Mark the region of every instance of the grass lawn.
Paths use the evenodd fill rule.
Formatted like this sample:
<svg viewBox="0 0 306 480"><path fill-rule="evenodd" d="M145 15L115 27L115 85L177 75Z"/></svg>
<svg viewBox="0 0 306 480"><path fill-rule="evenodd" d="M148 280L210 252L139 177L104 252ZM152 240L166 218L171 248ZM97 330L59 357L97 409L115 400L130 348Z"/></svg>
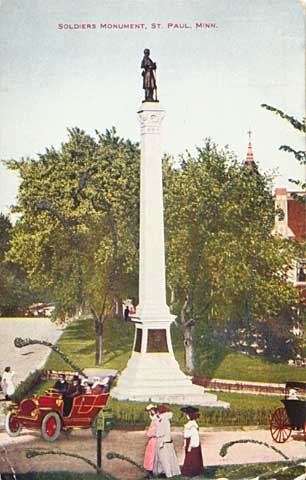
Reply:
<svg viewBox="0 0 306 480"><path fill-rule="evenodd" d="M252 381L272 383L286 383L286 381L305 381L305 375L306 371L303 367L299 368L289 366L283 362L270 362L261 358L247 356L242 354L234 353L230 352L225 356L217 367L214 372L214 376L220 378L229 379L233 378L244 381Z"/></svg>
<svg viewBox="0 0 306 480"><path fill-rule="evenodd" d="M210 479L225 478L229 480L245 480L248 478L259 478L260 475L266 475L261 478L273 480L291 480L304 473L305 473L305 467L301 465L299 466L293 466L292 463L282 462L283 463L272 462L274 463L262 464L252 464L228 466L224 467L208 468L203 479Z"/></svg>
<svg viewBox="0 0 306 480"><path fill-rule="evenodd" d="M254 381L272 383L284 383L288 381L304 381L306 368L289 367L286 362L271 362L258 357L251 357L225 349L222 345L211 343L207 344L203 343L203 349L197 350L196 375L247 381ZM93 319L83 318L72 323L64 332L57 345L70 358L82 368L95 367L95 331ZM124 369L130 357L134 336L134 325L129 322L119 323L115 320L105 322L103 348L103 363L101 368ZM184 355L182 338L177 328L173 325L172 330L173 346L176 358L183 370L184 368ZM52 352L46 364L46 368L58 370L69 370L67 364L56 354Z"/></svg>
<svg viewBox="0 0 306 480"><path fill-rule="evenodd" d="M95 330L94 321L89 318L82 318L72 323L64 332L57 344L58 348L64 352L73 362L82 368L91 368L95 367ZM134 336L134 326L129 322L125 322L120 324L115 321L105 323L105 333L103 343L103 364L101 368L108 368L120 370L124 369L130 357ZM72 370L56 353L52 352L45 366L47 369L62 370Z"/></svg>
<svg viewBox="0 0 306 480"><path fill-rule="evenodd" d="M305 474L305 467L301 466L293 466L292 463L284 462L280 463L274 462L273 463L263 464L236 465L221 467L209 467L205 468L203 476L197 477L200 480L213 480L223 478L230 480L244 480L247 478L253 478L265 474L265 478L273 480L291 480L299 475ZM95 479L106 480L119 480L109 475L98 475L94 473L56 472L32 472L28 474L16 474L16 480L91 480ZM175 476L173 480L183 480L182 476ZM140 471L139 473L139 479L144 478Z"/></svg>

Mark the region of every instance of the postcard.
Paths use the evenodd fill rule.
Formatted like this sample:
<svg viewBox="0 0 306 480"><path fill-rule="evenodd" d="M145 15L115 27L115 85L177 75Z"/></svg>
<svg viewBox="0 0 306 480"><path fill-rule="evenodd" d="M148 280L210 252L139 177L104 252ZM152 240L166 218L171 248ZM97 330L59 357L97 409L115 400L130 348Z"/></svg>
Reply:
<svg viewBox="0 0 306 480"><path fill-rule="evenodd" d="M299 241L302 250L305 239L305 207L293 207L291 192L302 191L305 180L303 120L305 113L305 0L88 0L0 0L1 77L0 166L0 211L2 236L0 258L0 310L2 399L0 437L0 478L43 478L61 472L69 478L92 478L95 474L107 479L174 478L233 478L262 474L261 466L273 463L272 472L282 467L279 462L301 462L305 456L299 419L287 426L280 400L289 393L278 379L277 362L284 361L284 368L305 366L302 354L291 360L288 348L283 358L276 348L259 345L263 330L250 343L258 362L252 371L247 350L241 352L239 368L232 357L221 354L222 336L210 343L207 324L197 330L201 315L208 319L218 315L198 286L185 291L183 286L201 277L204 290L203 268L217 269L212 253L203 258L204 244L219 251L230 270L211 275L210 294L218 303L222 301L211 293L223 276L230 296L235 294L230 279L244 273L250 295L244 298L247 321L255 311L260 317L260 296L266 287L256 285L256 266L243 270L246 261L244 237L237 233L235 251L227 233L221 235L220 222L231 222L231 215L223 210L229 190L242 209L251 198L242 187L249 181L237 173L242 164L269 178L270 198L277 194L277 207L290 216L294 208L298 233L280 216L276 232ZM302 307L296 307L290 340L303 351ZM208 187L205 180L222 159L230 159L232 170L224 166L227 177ZM297 276L292 282L304 291L304 262L302 252L296 262ZM269 376L260 375L264 349L274 356ZM32 381L29 400L13 399L14 391ZM237 413L244 394L257 399L241 417ZM302 369L291 368L289 382L302 382ZM94 319L87 324L85 338L79 311ZM219 321L226 317L227 298L224 293ZM222 326L231 348L239 342ZM194 228L203 222L203 230L211 228L209 239ZM257 221L258 233L253 232L260 257L260 227ZM207 194L197 205L197 187ZM271 224L271 216L262 214L262 226ZM46 382L47 393L39 390L39 381ZM184 234L184 222L190 222L190 229ZM58 321L50 320L57 307ZM200 348L204 357L194 362ZM275 304L262 307L271 313ZM181 260L190 249L190 260ZM41 375L34 386L35 371ZM202 161L205 170L196 170ZM252 463L248 473L242 469ZM290 478L298 478L298 469Z"/></svg>

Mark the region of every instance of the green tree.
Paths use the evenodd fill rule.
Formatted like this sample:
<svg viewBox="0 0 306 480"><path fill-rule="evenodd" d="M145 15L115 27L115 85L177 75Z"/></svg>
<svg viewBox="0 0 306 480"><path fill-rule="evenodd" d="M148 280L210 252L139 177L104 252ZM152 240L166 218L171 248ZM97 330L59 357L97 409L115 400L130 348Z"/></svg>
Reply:
<svg viewBox="0 0 306 480"><path fill-rule="evenodd" d="M5 163L11 168L18 171L21 179L17 204L13 210L21 216L15 227L8 258L24 267L33 286L40 289L42 295L51 295L60 312L76 314L82 307L89 305L96 323L97 341L96 362L102 364L102 352L103 323L115 300L122 305L121 299L127 295L136 295L138 253L139 151L138 145L118 137L114 128L104 134L97 132L95 139L78 128L69 129L68 141L62 144L59 150L51 147L36 160L30 159L12 160Z"/></svg>
<svg viewBox="0 0 306 480"><path fill-rule="evenodd" d="M188 153L181 157L179 165L175 168L170 168L168 160L165 166L165 190L167 261L167 273L172 309L178 316L178 324L184 335L186 369L191 374L194 370L194 331L198 333L203 325L223 326L234 320L237 327L244 328L247 336L255 322L263 322L278 315L284 305L295 300L295 292L286 281L286 275L292 256L291 245L282 246L281 253L279 241L271 235L274 223L275 213L274 204L270 189L269 179L259 173L256 167L252 168L239 164L232 153L227 150L221 150L208 139L203 148L198 148L196 158Z"/></svg>
<svg viewBox="0 0 306 480"><path fill-rule="evenodd" d="M261 106L279 116L291 125L295 130L303 134L303 138L305 141L306 126L305 117L301 120L299 120L294 117L287 114L278 108L263 103ZM279 149L283 151L288 152L293 155L300 165L305 166L306 164L306 150L298 150L285 144L280 146ZM306 200L305 192L306 186L305 180L297 179L289 179L290 182L294 184L304 192L292 192L291 195L295 200L305 204ZM296 243L296 259L305 259L305 242ZM300 308L298 309L299 313L298 320L303 321L305 318L305 302L301 300ZM300 338L300 352L304 357L305 347L305 342Z"/></svg>
<svg viewBox="0 0 306 480"><path fill-rule="evenodd" d="M18 266L6 260L5 257L10 248L10 241L12 237L14 228L8 217L0 212L0 314L12 316L18 314L22 309L24 307L35 300L35 293L30 291L28 282L24 271Z"/></svg>
<svg viewBox="0 0 306 480"><path fill-rule="evenodd" d="M271 111L285 120L296 130L304 134L306 133L306 129L305 116L301 121L292 116L285 113L281 110L275 107L265 104L260 105L269 111ZM281 150L293 154L296 160L302 165L306 164L306 150L297 150L290 146L286 145L282 145L278 148ZM305 181L297 180L290 179L290 181L305 190L306 186Z"/></svg>

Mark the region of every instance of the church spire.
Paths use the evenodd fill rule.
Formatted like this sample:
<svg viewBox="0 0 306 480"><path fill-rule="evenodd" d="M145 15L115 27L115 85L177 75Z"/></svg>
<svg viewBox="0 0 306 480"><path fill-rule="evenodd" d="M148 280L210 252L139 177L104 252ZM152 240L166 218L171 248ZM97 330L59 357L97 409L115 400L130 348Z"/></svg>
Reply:
<svg viewBox="0 0 306 480"><path fill-rule="evenodd" d="M254 157L252 147L251 139L251 135L252 133L250 129L247 133L248 133L249 137L248 147L247 154L246 158L245 165L252 167L256 166L255 165Z"/></svg>

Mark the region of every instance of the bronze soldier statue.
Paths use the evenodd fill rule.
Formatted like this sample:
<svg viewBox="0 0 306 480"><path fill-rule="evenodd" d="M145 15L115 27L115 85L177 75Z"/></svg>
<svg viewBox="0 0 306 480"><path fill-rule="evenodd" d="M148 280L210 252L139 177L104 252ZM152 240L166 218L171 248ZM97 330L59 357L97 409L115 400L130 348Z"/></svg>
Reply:
<svg viewBox="0 0 306 480"><path fill-rule="evenodd" d="M145 91L145 98L144 102L148 101L151 102L157 102L157 88L156 84L155 71L157 67L155 62L153 62L149 56L150 54L150 50L145 48L144 52L144 56L141 64L143 80L143 88ZM153 97L155 92L155 98Z"/></svg>

